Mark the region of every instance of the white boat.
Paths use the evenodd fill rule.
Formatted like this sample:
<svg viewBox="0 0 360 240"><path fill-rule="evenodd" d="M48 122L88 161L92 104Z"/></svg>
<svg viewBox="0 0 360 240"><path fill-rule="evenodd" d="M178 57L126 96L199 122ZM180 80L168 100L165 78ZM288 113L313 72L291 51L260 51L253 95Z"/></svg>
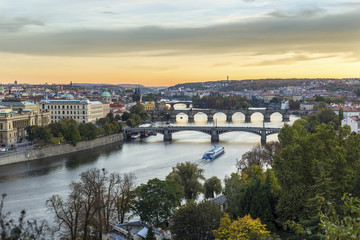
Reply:
<svg viewBox="0 0 360 240"><path fill-rule="evenodd" d="M136 139L140 137L140 134L139 133L135 135L131 135L131 139Z"/></svg>
<svg viewBox="0 0 360 240"><path fill-rule="evenodd" d="M224 147L217 145L219 146L213 146L215 147L209 150L210 151L205 152L202 158L202 159L211 160L215 159L224 153L225 153Z"/></svg>

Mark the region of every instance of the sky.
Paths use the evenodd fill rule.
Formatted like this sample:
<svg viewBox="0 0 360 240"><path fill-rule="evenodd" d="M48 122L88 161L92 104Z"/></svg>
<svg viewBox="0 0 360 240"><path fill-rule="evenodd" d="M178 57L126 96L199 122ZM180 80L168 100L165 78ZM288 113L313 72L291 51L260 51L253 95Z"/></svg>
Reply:
<svg viewBox="0 0 360 240"><path fill-rule="evenodd" d="M83 83L140 84L148 86L170 86L178 83L222 80L228 77L232 80L270 78L351 78L360 77L360 0L190 0L173 1L157 0L0 0L0 83L14 82L23 83Z"/></svg>

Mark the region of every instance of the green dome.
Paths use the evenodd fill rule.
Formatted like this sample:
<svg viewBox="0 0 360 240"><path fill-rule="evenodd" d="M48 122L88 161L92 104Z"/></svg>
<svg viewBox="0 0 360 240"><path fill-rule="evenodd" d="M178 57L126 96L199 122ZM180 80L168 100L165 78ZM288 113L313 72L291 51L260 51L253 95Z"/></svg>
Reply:
<svg viewBox="0 0 360 240"><path fill-rule="evenodd" d="M66 99L72 99L70 100L74 99L73 95L69 93L69 94L66 95Z"/></svg>
<svg viewBox="0 0 360 240"><path fill-rule="evenodd" d="M104 91L101 95L101 97L111 97L110 93L108 91Z"/></svg>
<svg viewBox="0 0 360 240"><path fill-rule="evenodd" d="M0 90L4 90L4 87L0 86Z"/></svg>

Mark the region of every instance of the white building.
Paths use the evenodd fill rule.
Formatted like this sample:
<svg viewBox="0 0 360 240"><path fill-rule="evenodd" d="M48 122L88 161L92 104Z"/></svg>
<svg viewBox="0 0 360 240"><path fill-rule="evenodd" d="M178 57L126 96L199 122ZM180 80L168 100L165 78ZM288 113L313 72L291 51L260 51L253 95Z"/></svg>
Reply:
<svg viewBox="0 0 360 240"><path fill-rule="evenodd" d="M343 126L346 125L350 126L352 132L359 133L360 127L360 120L359 116L349 116L347 117L341 121L341 125Z"/></svg>
<svg viewBox="0 0 360 240"><path fill-rule="evenodd" d="M301 105L300 106L299 109L301 110L305 110L309 111L313 110L314 104L314 102L303 102L299 104Z"/></svg>
<svg viewBox="0 0 360 240"><path fill-rule="evenodd" d="M103 103L99 101L89 101L88 99L76 100L46 100L48 99L40 101L39 105L41 110L46 110L50 112L50 123L58 122L65 118L73 119L80 123L88 123L90 122L95 123L99 119L105 117L110 111L110 107L108 103Z"/></svg>

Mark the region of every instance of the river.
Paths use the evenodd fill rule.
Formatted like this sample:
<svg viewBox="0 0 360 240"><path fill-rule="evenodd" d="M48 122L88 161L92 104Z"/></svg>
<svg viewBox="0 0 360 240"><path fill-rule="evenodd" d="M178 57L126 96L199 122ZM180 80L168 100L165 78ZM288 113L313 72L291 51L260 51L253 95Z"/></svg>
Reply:
<svg viewBox="0 0 360 240"><path fill-rule="evenodd" d="M243 132L236 132L221 134L219 144L225 147L225 154L213 161L206 161L201 159L203 153L213 146L208 135L201 132L188 132L181 132L173 134L173 139L172 143L164 142L161 134L144 139L139 139L123 143L117 143L91 150L61 156L4 166L0 166L0 193L7 193L5 205L5 210L10 211L17 216L21 209L25 209L30 218L51 220L51 216L46 210L44 201L55 194L66 196L69 191L68 187L71 182L79 179L79 174L90 168L105 168L110 172L135 173L137 184L146 183L148 179L157 178L164 179L177 163L188 161L198 164L200 168L204 169L205 178L216 176L222 180L236 170L235 164L236 160L253 147L260 144L260 136ZM243 118L234 116L232 125L251 126L262 126L262 115L253 114L251 123L242 123ZM270 122L265 125L270 127L282 127L281 115L273 114ZM214 117L217 125L231 125L225 122L226 116L219 114ZM195 117L195 125L206 125L206 117L200 114ZM178 115L176 125L182 125L187 124L186 116ZM269 135L267 141L277 140L277 135ZM294 121L296 117L290 116L290 122Z"/></svg>

